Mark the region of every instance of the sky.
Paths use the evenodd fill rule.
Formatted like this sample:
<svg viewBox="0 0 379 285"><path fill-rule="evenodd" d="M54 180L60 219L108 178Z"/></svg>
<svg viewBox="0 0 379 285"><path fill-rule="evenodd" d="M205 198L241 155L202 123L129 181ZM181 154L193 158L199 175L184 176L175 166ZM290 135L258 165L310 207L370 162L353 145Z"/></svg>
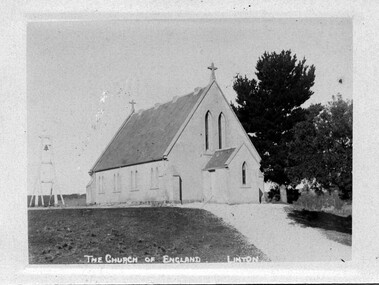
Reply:
<svg viewBox="0 0 379 285"><path fill-rule="evenodd" d="M53 158L58 186L62 193L85 193L85 187L90 179L88 172L131 111L130 100L136 100L135 110L150 108L155 104L170 101L173 97L191 93L194 88L207 86L211 72L206 68L213 62L217 66L216 79L228 100L232 101L237 97L232 87L235 74L247 75L250 79L255 77L255 66L258 59L265 51L278 52L289 49L300 59L305 58L308 65L314 65L316 69L315 83L312 88L314 95L305 103L305 107L312 103L326 103L339 93L346 99L352 99L352 80L353 60L352 24L350 19L327 18L271 19L132 20L98 21L65 21L29 22L27 29L27 121L28 195L33 193L41 162L41 141L40 136L44 133L50 136L54 154ZM45 187L44 194L49 193Z"/></svg>

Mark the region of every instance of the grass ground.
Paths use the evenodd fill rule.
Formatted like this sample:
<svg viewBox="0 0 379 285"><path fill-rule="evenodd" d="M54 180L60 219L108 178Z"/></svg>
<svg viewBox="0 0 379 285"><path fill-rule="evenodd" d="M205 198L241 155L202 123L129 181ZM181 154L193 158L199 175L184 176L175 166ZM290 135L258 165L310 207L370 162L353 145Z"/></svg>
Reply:
<svg viewBox="0 0 379 285"><path fill-rule="evenodd" d="M311 227L320 229L325 236L330 239L345 245L352 246L352 216L343 217L329 213L318 211L296 210L289 210L288 213L288 217L293 220L293 221L306 227Z"/></svg>
<svg viewBox="0 0 379 285"><path fill-rule="evenodd" d="M219 218L205 210L167 207L155 208L138 208L80 209L36 210L28 210L29 242L29 260L30 264L52 263L56 264L79 263L87 263L86 255L102 257L109 253L112 257L126 257L131 256L138 257L138 263L145 263L145 257L154 257L156 262L161 263L165 254L171 257L200 257L201 262L227 262L227 257L244 256L258 257L259 261L268 261L267 257L253 245L249 244L243 236L235 229L227 225Z"/></svg>

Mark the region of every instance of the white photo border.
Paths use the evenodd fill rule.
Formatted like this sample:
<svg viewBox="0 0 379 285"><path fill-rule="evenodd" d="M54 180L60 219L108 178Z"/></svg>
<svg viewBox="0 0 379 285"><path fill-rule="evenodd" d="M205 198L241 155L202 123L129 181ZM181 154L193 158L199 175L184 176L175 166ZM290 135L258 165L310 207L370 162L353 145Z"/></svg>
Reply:
<svg viewBox="0 0 379 285"><path fill-rule="evenodd" d="M377 114L379 110L378 89L378 58L377 54L379 23L379 5L373 1L215 1L188 1L162 2L135 0L131 1L56 1L52 2L40 1L2 1L0 43L1 57L1 122L0 155L2 162L0 168L2 175L1 184L1 219L2 233L0 243L0 250L3 254L0 263L0 274L9 283L145 283L277 283L302 282L311 283L330 282L334 283L379 281L379 255L378 228L379 222L378 207L379 195L378 162L378 145L379 131ZM26 135L27 130L26 115L26 43L26 26L29 21L105 20L116 19L180 19L215 18L297 18L322 17L351 18L353 22L353 57L354 143L353 164L354 174L353 185L355 193L353 201L353 253L351 262L319 263L201 264L181 265L96 265L28 265L28 235L26 197L27 158Z"/></svg>

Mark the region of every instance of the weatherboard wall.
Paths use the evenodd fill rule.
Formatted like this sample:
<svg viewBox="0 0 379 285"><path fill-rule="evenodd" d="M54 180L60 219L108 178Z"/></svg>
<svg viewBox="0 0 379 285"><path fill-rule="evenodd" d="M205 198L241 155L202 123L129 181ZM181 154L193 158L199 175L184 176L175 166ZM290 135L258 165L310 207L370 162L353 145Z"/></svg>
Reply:
<svg viewBox="0 0 379 285"><path fill-rule="evenodd" d="M167 187L164 163L161 161L147 163L98 172L93 174L94 176L95 186L89 187L87 188L92 190L92 202L87 199L87 203L91 203L95 202L99 204L135 201L165 201L169 200L169 194L167 190ZM119 186L117 189L117 174L119 174L120 180ZM153 170L153 179L158 181L154 183L151 178L152 168ZM158 169L158 175L155 176L156 169ZM137 170L137 183L135 174Z"/></svg>

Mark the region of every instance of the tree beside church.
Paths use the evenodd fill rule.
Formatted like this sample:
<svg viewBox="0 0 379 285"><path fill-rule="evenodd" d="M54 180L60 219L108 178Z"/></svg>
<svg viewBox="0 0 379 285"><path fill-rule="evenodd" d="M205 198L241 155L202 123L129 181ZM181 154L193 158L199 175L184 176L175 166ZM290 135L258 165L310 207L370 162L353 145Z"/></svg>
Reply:
<svg viewBox="0 0 379 285"><path fill-rule="evenodd" d="M306 65L306 59L299 60L291 52L283 50L280 54L275 52L269 53L265 52L258 60L256 67L256 79L249 79L245 76L237 75L235 79L233 87L237 94L236 106L232 105L234 110L245 129L251 136L251 140L256 147L262 158L261 165L261 170L264 174L264 180L276 183L281 185L281 196L285 201L285 186L289 185L291 181L286 172L286 168L290 166L290 161L288 157L289 144L293 138L293 127L299 122L305 120L306 111L300 106L310 98L313 92L310 88L314 85L315 73L315 67Z"/></svg>
<svg viewBox="0 0 379 285"><path fill-rule="evenodd" d="M307 110L307 119L297 124L294 128L294 140L290 143L289 154L292 167L288 168L287 172L291 180L294 185L300 183L304 178L312 182L311 186L315 191L320 193L326 190L330 192L337 189L342 199L352 199L352 146L353 142L352 133L352 122L353 118L352 114L353 104L351 100L343 100L341 95L338 95L326 105L316 104L310 106Z"/></svg>

